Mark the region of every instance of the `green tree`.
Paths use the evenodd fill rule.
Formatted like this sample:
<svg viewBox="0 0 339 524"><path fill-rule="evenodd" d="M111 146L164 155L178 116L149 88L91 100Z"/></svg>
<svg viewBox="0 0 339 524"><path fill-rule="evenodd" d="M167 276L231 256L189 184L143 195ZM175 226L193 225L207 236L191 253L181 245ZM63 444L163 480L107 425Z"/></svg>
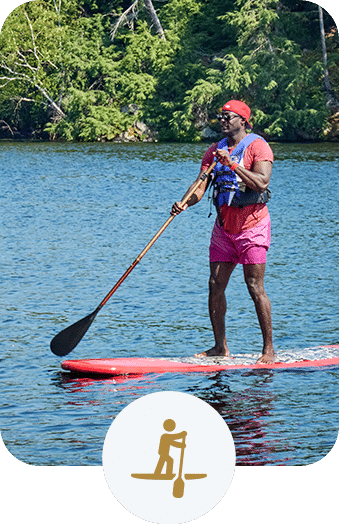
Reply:
<svg viewBox="0 0 339 524"><path fill-rule="evenodd" d="M145 112L146 117L159 129L159 137L164 140L195 140L199 132L190 118L186 116L185 105L186 93L194 87L195 83L205 76L206 68L203 62L202 44L204 36L199 30L199 19L201 20L202 1L198 0L171 0L158 12L165 28L168 45L168 61L163 63L162 71L159 71L156 92ZM194 118L200 119L197 113Z"/></svg>
<svg viewBox="0 0 339 524"><path fill-rule="evenodd" d="M278 0L237 0L234 10L219 17L228 27L232 26L236 31L237 45L229 46L226 53L216 58L203 79L199 79L193 88L186 93L184 110L180 113L180 125L184 124L187 131L196 125L194 117L198 108L210 117L225 100L231 98L241 98L252 107L257 129L269 137L292 140L301 139L316 139L321 137L328 117L322 86L322 68L319 60L308 61L297 43L283 36L279 23Z"/></svg>
<svg viewBox="0 0 339 524"><path fill-rule="evenodd" d="M22 127L31 129L38 126L40 121L48 118L48 114L53 114L54 118L64 118L64 113L60 106L56 79L59 74L57 57L60 44L61 29L58 23L58 15L56 11L46 9L45 1L37 0L33 4L29 3L11 13L2 30L0 42L0 89L4 120L9 120L13 135Z"/></svg>
<svg viewBox="0 0 339 524"><path fill-rule="evenodd" d="M120 134L127 131L133 123L133 117L128 113L121 112L120 108L124 101L121 91L121 76L118 70L119 54L109 39L109 19L100 13L95 13L91 17L81 16L69 21L65 29L65 37L61 46L59 73L59 80L63 93L63 105L66 115L64 119L48 122L45 128L53 138L64 138L68 140L111 140Z"/></svg>
<svg viewBox="0 0 339 524"><path fill-rule="evenodd" d="M251 106L256 130L273 139L290 140L328 138L338 135L338 121L328 110L324 80L323 50L325 41L328 77L334 97L339 98L338 49L338 35L332 19L324 12L322 45L320 36L318 5L299 0L123 0L35 0L17 8L4 25L0 38L0 137L29 137L74 140L133 140L157 137L162 140L200 140L207 129L218 130L215 114L228 98L241 98Z"/></svg>

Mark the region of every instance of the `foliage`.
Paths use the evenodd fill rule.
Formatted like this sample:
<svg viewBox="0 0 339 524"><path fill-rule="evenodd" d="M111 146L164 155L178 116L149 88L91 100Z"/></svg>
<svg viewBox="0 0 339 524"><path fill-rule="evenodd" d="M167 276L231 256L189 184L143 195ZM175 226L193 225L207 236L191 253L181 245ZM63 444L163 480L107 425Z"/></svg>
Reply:
<svg viewBox="0 0 339 524"><path fill-rule="evenodd" d="M137 4L138 16L130 26L120 26L112 42L112 29L117 19L132 4L132 0L35 0L19 7L10 15L3 27L0 38L0 138L41 138L90 141L97 140L149 139L193 141L200 140L206 127L218 131L215 113L229 98L240 98L251 106L256 130L272 140L311 140L338 137L338 119L331 116L324 94L322 54L317 4L295 0L152 0L166 38L160 38L141 0ZM338 48L338 35L332 19L325 12L325 24L329 74L334 93L339 99ZM140 120L147 124L147 132L140 132Z"/></svg>

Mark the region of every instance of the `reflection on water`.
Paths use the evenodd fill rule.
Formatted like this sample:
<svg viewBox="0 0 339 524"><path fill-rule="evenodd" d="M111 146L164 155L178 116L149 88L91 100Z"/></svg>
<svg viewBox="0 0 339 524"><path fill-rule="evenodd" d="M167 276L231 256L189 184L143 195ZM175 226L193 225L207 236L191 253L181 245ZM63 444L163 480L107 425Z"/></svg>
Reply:
<svg viewBox="0 0 339 524"><path fill-rule="evenodd" d="M219 373L210 380L207 388L199 391L198 396L216 409L228 425L232 433L236 448L237 465L275 465L276 459L280 465L282 461L280 454L281 448L279 440L269 438L266 431L267 421L275 407L275 396L272 392L271 388L274 372L262 370L254 373L242 373L243 380L250 379L251 386L242 391L232 390L229 384L225 384L226 379L225 374Z"/></svg>
<svg viewBox="0 0 339 524"><path fill-rule="evenodd" d="M87 402L101 406L100 412L106 409L109 402L121 408L140 396L155 392L163 389L160 384L176 383L175 390L180 390L195 395L209 404L221 415L231 430L236 449L237 465L288 465L293 463L293 456L297 455L302 464L304 453L310 454L310 436L312 432L311 422L315 426L325 418L321 408L323 400L319 398L319 392L307 392L306 384L312 384L307 375L312 375L314 385L318 385L324 377L324 371L303 371L299 370L287 371L256 370L252 371L206 373L146 375L136 376L122 376L104 379L76 378L67 373L61 373L56 384L68 394L68 404L83 407ZM318 398L312 410L316 415L309 423L309 427L297 432L292 440L287 433L304 424L305 411L301 410L294 388L301 390L307 396ZM330 430L321 446L314 440L313 444L323 456L329 452L336 438L336 425L331 433ZM338 374L336 370L333 375L335 379L329 389L335 391ZM82 394L81 400L74 401L73 396ZM321 437L318 431L313 437ZM287 401L283 402L286 395Z"/></svg>
<svg viewBox="0 0 339 524"><path fill-rule="evenodd" d="M173 201L180 198L197 174L201 157L207 146L202 144L70 144L1 142L0 159L2 167L0 199L1 219L1 287L0 303L2 309L0 385L2 437L11 452L22 461L39 465L100 465L104 438L113 419L131 401L149 393L172 390L191 393L211 404L227 422L235 439L238 465L307 465L323 457L333 447L338 431L338 369L307 371L168 374L105 380L73 379L60 372L60 360L49 351L50 338L63 328L90 313L94 309L166 220ZM269 207L272 220L272 242L268 257L266 288L272 303L276 351L338 343L337 311L338 307L338 227L337 198L339 181L337 144L272 144L275 158ZM208 273L208 248L213 219L208 219L209 203L206 197L201 203L175 219L101 312L87 334L73 353L72 358L148 357L188 357L214 344L207 309ZM261 335L252 303L243 280L241 268L236 268L228 290L228 336L231 353L261 354ZM322 171L331 182L331 190L314 199L314 173Z"/></svg>

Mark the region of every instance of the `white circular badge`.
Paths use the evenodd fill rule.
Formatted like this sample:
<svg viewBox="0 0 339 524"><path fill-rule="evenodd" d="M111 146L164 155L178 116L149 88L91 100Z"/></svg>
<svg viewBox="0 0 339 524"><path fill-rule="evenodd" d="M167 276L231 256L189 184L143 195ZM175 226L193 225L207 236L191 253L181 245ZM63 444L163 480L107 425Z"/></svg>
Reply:
<svg viewBox="0 0 339 524"><path fill-rule="evenodd" d="M114 496L131 513L144 520L159 524L179 524L199 518L208 512L222 499L231 483L235 466L235 448L231 433L227 425L215 409L205 402L192 395L176 392L160 392L147 395L136 400L123 409L113 422L106 436L103 451L103 464L106 480Z"/></svg>

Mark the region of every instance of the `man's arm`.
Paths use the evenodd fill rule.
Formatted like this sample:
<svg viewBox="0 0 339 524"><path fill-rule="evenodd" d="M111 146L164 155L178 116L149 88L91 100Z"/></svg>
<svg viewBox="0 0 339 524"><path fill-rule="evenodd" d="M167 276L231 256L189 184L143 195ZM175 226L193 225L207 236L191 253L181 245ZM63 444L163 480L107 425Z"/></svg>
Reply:
<svg viewBox="0 0 339 524"><path fill-rule="evenodd" d="M264 192L268 188L270 180L272 169L272 163L269 161L262 161L254 163L253 167L253 171L248 170L241 166L237 166L234 171L242 180L245 184L249 188L260 193Z"/></svg>
<svg viewBox="0 0 339 524"><path fill-rule="evenodd" d="M246 186L255 191L262 193L268 188L270 180L272 169L272 165L271 161L265 160L261 161L254 162L252 171L238 165L232 170L242 179ZM215 153L215 155L222 164L231 167L234 163L227 151L218 149Z"/></svg>
<svg viewBox="0 0 339 524"><path fill-rule="evenodd" d="M176 439L170 444L175 447L182 448L187 447L185 446L183 441L181 442L176 442L176 440L183 439L187 436L187 432L185 431L183 431L183 432L172 435L173 439Z"/></svg>
<svg viewBox="0 0 339 524"><path fill-rule="evenodd" d="M209 176L201 185L197 191L193 195L189 200L187 204L183 206L181 205L181 201L174 204L172 208L171 214L175 216L183 211L189 207L194 205L200 201L206 191L211 180L211 176ZM208 170L212 164L214 160L214 152L218 144L219 143L213 143L207 150L204 154L202 160L201 165L201 169L199 175L194 184L200 179L200 176ZM183 200L193 186L193 183L185 194L182 199Z"/></svg>
<svg viewBox="0 0 339 524"><path fill-rule="evenodd" d="M202 198L206 191L210 180L209 175L202 183L189 200L184 206L181 203L194 185L199 181L200 177L206 170L201 170L196 180L190 187L182 198L182 200L174 203L172 207L171 214L175 216L179 214L183 211L199 202Z"/></svg>

